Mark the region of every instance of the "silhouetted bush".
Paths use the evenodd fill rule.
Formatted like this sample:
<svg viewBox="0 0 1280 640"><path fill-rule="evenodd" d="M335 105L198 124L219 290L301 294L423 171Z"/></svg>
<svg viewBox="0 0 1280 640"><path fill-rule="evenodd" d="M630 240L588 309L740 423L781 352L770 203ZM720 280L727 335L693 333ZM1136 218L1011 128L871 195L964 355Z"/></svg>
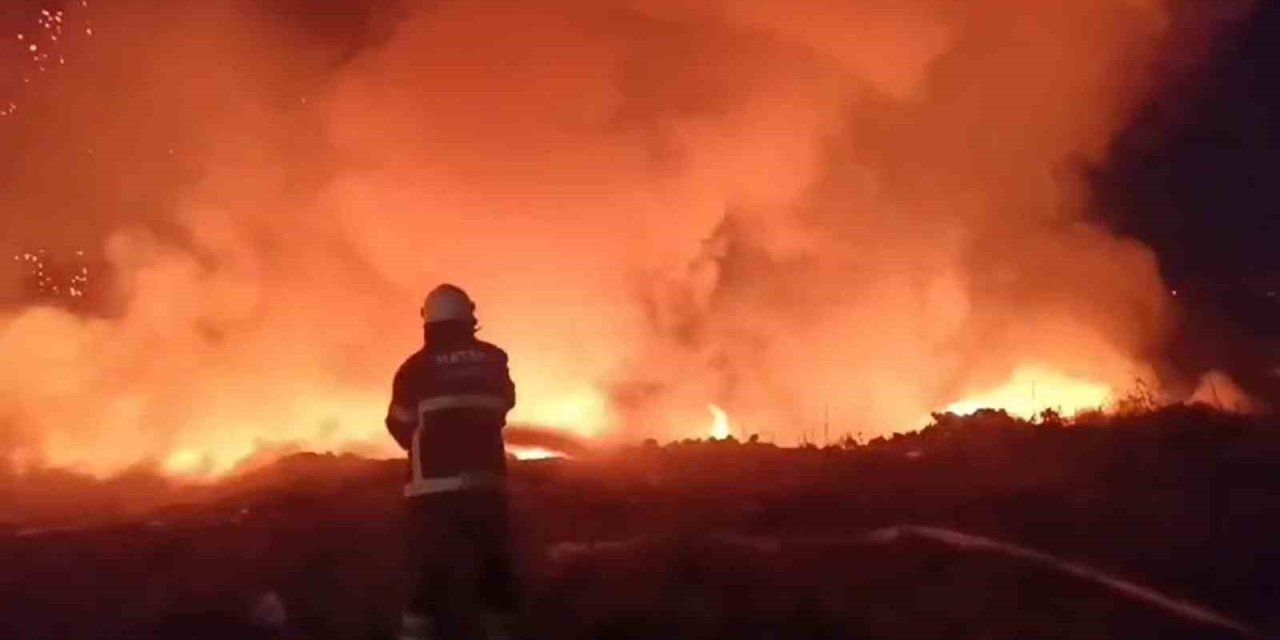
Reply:
<svg viewBox="0 0 1280 640"><path fill-rule="evenodd" d="M924 430L837 447L788 449L752 441L686 441L658 448L657 443L579 460L518 463L513 468L513 502L535 632L558 639L619 638L1122 638L1215 637L1212 630L1169 617L1086 584L1000 558L914 543L872 548L838 543L870 529L905 522L949 527L1006 540L1093 565L1247 620L1267 631L1280 627L1271 584L1280 571L1279 536L1280 430L1272 419L1225 414L1199 405L1148 412L1069 419L1047 412L1028 422L997 411L965 417L939 413ZM242 625L247 600L268 590L278 591L289 608L290 634L307 640L389 637L406 584L399 516L403 462L303 454L200 491L162 494L180 501L132 518L113 511L98 525L87 514L75 529L0 534L0 638L199 638L203 627L257 634ZM723 535L817 542L762 549L725 542Z"/></svg>

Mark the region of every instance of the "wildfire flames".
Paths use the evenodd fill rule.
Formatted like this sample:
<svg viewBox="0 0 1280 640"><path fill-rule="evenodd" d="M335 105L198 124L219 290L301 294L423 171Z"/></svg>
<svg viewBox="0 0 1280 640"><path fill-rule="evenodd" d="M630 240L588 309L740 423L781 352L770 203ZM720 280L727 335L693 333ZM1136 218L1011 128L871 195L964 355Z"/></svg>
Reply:
<svg viewBox="0 0 1280 640"><path fill-rule="evenodd" d="M732 435L732 431L728 414L721 408L715 405L710 405L709 410L713 418L713 422L709 434L712 439L722 440L728 438Z"/></svg>
<svg viewBox="0 0 1280 640"><path fill-rule="evenodd" d="M819 418L869 436L916 428L929 412L993 406L1024 416L1050 406L1067 412L1109 404L1136 379L1176 396L1156 373L1170 299L1151 250L1092 223L1081 165L1105 162L1107 144L1155 86L1142 78L1178 40L1162 1L874 0L858 1L449 0L401 9L401 3L343 0L341 10L311 11L307 3L146 0L82 5L65 19L92 25L92 36L60 39L58 66L1 96L0 143L10 175L0 200L8 226L0 247L14 256L83 256L101 266L60 284L40 266L41 291L29 287L31 258L0 279L0 457L19 469L48 464L104 476L142 464L184 477L211 477L280 453L310 450L400 455L382 426L394 368L419 345L418 304L431 285L460 283L478 299L483 336L509 351L520 398L511 420L607 442L726 436L764 428L779 444L794 443Z"/></svg>
<svg viewBox="0 0 1280 640"><path fill-rule="evenodd" d="M964 415L985 408L1003 409L1012 415L1029 419L1049 408L1070 416L1083 411L1107 409L1115 398L1115 392L1106 385L1066 377L1052 372L1034 368L1021 368L1016 371L1008 383L983 394L948 405L946 411Z"/></svg>

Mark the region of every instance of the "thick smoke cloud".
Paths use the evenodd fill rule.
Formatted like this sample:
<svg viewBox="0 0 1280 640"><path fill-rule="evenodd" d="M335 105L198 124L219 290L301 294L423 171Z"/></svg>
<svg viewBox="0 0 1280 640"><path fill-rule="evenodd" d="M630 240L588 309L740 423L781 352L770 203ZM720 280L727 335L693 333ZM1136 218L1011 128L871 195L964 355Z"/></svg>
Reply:
<svg viewBox="0 0 1280 640"><path fill-rule="evenodd" d="M1151 251L1088 223L1080 167L1100 160L1108 142L1150 88L1146 75L1171 42L1161 4L1136 0L1018 1L713 2L464 1L348 6L354 27L240 2L131 1L96 7L96 37L0 131L9 176L1 203L14 252L37 241L64 251L86 246L103 255L115 277L108 313L88 318L50 307L17 309L0 317L0 419L21 458L108 472L148 459L177 470L221 467L262 448L304 446L388 452L381 425L391 373L418 340L416 308L425 290L441 280L465 285L478 298L485 335L509 349L522 394L516 420L626 437L699 435L705 428L707 402L723 404L744 428L793 440L826 416L842 431L872 434L916 427L928 412L1027 376L1047 387L1066 379L1118 389L1151 375L1160 346L1166 298Z"/></svg>

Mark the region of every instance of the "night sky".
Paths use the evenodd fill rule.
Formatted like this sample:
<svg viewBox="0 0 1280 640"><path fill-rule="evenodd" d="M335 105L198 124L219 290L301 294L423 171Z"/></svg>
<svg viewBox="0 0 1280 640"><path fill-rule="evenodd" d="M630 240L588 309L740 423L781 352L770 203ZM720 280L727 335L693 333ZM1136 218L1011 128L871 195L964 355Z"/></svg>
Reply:
<svg viewBox="0 0 1280 640"><path fill-rule="evenodd" d="M1280 4L1260 3L1249 18L1219 39L1207 61L1188 77L1172 84L1146 107L1114 145L1110 165L1101 169L1096 179L1099 215L1121 232L1137 237L1157 251L1166 280L1177 294L1183 314L1179 336L1173 340L1175 360L1189 368L1225 367L1258 392L1277 399L1280 355L1280 213L1280 130Z"/></svg>
<svg viewBox="0 0 1280 640"><path fill-rule="evenodd" d="M1275 81L1280 68L1280 2L1261 5L1252 19L1221 41L1212 58L1191 82L1182 83L1150 105L1117 143L1108 186L1132 196L1117 222L1118 226L1157 248L1169 283L1183 288L1225 286L1249 288L1262 292L1280 285L1280 255L1273 249L1280 230L1280 218L1274 213L1280 189L1274 171L1280 158L1276 126L1280 87Z"/></svg>

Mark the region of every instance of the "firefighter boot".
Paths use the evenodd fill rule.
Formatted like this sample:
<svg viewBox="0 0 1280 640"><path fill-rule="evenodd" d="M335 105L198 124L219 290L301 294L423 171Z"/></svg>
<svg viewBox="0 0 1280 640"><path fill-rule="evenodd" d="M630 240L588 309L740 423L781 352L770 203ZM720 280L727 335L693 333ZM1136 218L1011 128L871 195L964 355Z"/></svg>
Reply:
<svg viewBox="0 0 1280 640"><path fill-rule="evenodd" d="M482 621L486 640L514 640L518 637L516 631L517 619L514 614L489 611L483 614Z"/></svg>
<svg viewBox="0 0 1280 640"><path fill-rule="evenodd" d="M431 618L420 614L406 612L402 614L400 631L397 640L438 640L438 636L434 622Z"/></svg>

